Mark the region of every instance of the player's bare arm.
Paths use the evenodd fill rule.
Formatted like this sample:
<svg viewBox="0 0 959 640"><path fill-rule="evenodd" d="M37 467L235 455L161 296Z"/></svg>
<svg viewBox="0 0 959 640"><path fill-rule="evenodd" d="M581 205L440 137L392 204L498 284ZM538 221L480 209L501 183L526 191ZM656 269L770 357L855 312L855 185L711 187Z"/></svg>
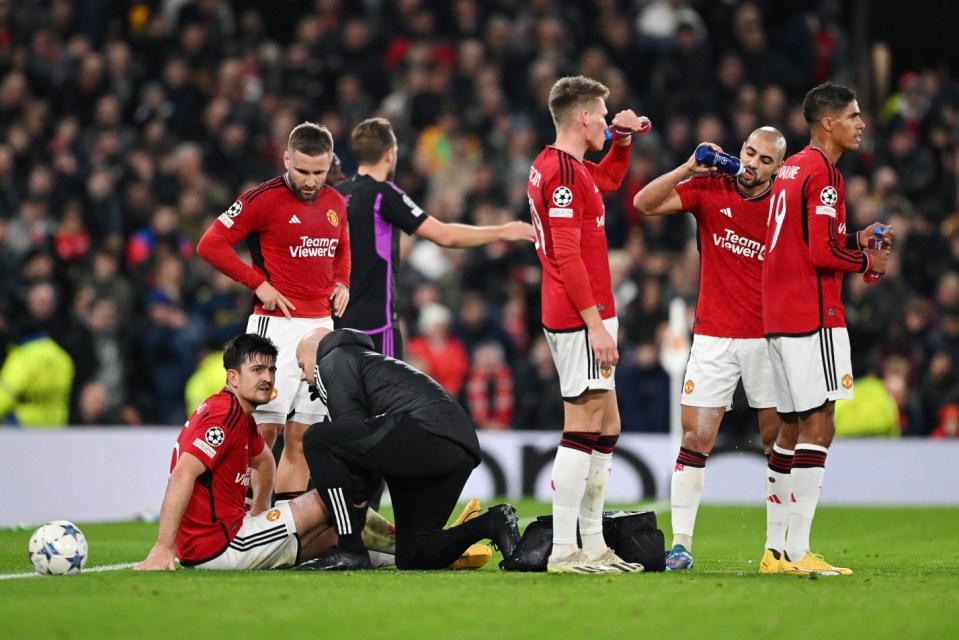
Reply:
<svg viewBox="0 0 959 640"><path fill-rule="evenodd" d="M519 241L523 240L531 242L535 240L533 228L529 223L514 221L503 225L485 226L478 226L455 223L443 223L430 215L416 230L416 235L423 237L440 246L451 248L467 248L485 245L499 240L508 241Z"/></svg>
<svg viewBox="0 0 959 640"><path fill-rule="evenodd" d="M271 497L273 491L276 472L276 465L273 454L270 448L264 446L263 450L251 460L252 471L251 478L251 486L253 494L252 503L249 514L255 516L269 509Z"/></svg>
<svg viewBox="0 0 959 640"><path fill-rule="evenodd" d="M207 469L202 462L190 453L182 453L170 477L159 515L158 534L156 542L145 560L135 566L133 570L174 570L175 548L176 535L190 499L196 479Z"/></svg>
<svg viewBox="0 0 959 640"><path fill-rule="evenodd" d="M296 308L289 300L273 287L269 281L265 281L254 290L254 292L258 299L262 302L264 310L273 312L278 307L286 318L291 318L290 310L295 310Z"/></svg>
<svg viewBox="0 0 959 640"><path fill-rule="evenodd" d="M653 180L642 189L634 196L633 205L642 215L649 216L672 215L683 210L680 197L675 187L684 180L694 175L710 173L717 171L715 166L708 166L698 163L693 152L687 161L669 172ZM721 147L712 143L706 142L701 143L707 145L717 151L722 151Z"/></svg>

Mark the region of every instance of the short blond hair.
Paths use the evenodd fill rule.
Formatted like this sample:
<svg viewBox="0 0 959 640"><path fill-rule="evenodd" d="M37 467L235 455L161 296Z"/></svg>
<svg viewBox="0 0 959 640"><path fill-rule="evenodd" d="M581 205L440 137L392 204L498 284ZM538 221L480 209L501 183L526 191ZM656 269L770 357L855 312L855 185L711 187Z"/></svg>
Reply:
<svg viewBox="0 0 959 640"><path fill-rule="evenodd" d="M581 108L588 108L594 100L605 99L609 94L609 89L602 83L582 75L560 78L551 88L548 100L548 105L554 124L558 127L567 123L572 113Z"/></svg>

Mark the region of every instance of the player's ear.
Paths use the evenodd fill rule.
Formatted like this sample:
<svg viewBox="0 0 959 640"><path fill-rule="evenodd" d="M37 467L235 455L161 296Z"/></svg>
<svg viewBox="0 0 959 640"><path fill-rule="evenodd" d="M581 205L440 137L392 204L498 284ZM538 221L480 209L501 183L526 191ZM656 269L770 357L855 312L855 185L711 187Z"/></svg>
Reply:
<svg viewBox="0 0 959 640"><path fill-rule="evenodd" d="M284 165L287 170L289 170L290 164L290 158L288 150L285 150L283 155L283 159Z"/></svg>

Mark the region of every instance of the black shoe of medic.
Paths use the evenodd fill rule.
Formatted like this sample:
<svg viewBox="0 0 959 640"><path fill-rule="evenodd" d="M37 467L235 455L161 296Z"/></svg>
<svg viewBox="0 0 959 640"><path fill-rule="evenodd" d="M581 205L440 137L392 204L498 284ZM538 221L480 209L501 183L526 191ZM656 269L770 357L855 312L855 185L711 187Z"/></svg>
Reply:
<svg viewBox="0 0 959 640"><path fill-rule="evenodd" d="M503 503L489 508L488 513L492 519L492 533L489 537L502 554L505 561L513 554L519 544L521 538L515 509L512 505Z"/></svg>
<svg viewBox="0 0 959 640"><path fill-rule="evenodd" d="M338 571L371 570L372 566L368 553L357 553L338 548L334 547L318 558L300 564L296 569L304 571Z"/></svg>

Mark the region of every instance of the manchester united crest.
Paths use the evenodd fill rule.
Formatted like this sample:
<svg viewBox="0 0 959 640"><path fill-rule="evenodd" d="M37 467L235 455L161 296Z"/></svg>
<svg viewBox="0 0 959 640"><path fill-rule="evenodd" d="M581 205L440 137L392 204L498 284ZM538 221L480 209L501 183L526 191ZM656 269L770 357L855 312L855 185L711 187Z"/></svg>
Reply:
<svg viewBox="0 0 959 640"><path fill-rule="evenodd" d="M334 227L338 226L339 221L336 212L331 209L329 209L326 214L329 222Z"/></svg>
<svg viewBox="0 0 959 640"><path fill-rule="evenodd" d="M853 384L853 377L849 374L844 374L841 380L842 388L849 390L848 389L852 388Z"/></svg>
<svg viewBox="0 0 959 640"><path fill-rule="evenodd" d="M601 367L600 371L601 375L604 379L609 379L612 374L612 368L610 367Z"/></svg>
<svg viewBox="0 0 959 640"><path fill-rule="evenodd" d="M684 393L688 395L692 393L694 389L694 383L691 379L687 379L684 384Z"/></svg>
<svg viewBox="0 0 959 640"><path fill-rule="evenodd" d="M277 521L280 517L280 511L277 509L271 509L266 515L266 519L271 522Z"/></svg>

